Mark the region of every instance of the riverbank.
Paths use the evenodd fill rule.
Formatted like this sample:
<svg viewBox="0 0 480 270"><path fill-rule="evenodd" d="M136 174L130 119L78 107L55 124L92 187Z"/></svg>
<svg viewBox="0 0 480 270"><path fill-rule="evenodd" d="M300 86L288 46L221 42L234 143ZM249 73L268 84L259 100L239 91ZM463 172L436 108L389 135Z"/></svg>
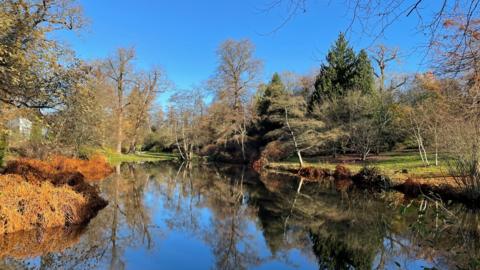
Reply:
<svg viewBox="0 0 480 270"><path fill-rule="evenodd" d="M270 163L265 166L266 170L289 173L310 180L321 180L330 178L334 180L337 187L346 190L354 186L365 189L392 190L398 191L404 194L407 198L411 198L421 196L431 196L436 199L440 198L444 201L454 201L463 203L467 205L475 206L479 200L477 196L471 194L457 183L453 177L449 176L447 168L443 160L436 166L424 166L421 160L412 153L391 153L372 158L366 162L362 162L348 156L344 156L335 160L321 157L306 159L305 165L302 169L294 160L289 160L281 162Z"/></svg>
<svg viewBox="0 0 480 270"><path fill-rule="evenodd" d="M96 152L105 156L110 164L114 166L125 162L130 163L151 162L166 161L178 159L177 155L171 153L155 152L139 152L132 154L119 154L113 151L107 150L100 150Z"/></svg>
<svg viewBox="0 0 480 270"><path fill-rule="evenodd" d="M46 161L22 158L9 161L0 177L0 234L49 228L64 227L88 223L95 215L109 203L100 196L98 188L91 182L103 179L113 172L112 168L104 157L96 156L88 160L81 160L63 157L52 157Z"/></svg>
<svg viewBox="0 0 480 270"><path fill-rule="evenodd" d="M434 183L443 180L444 176L448 174L448 169L446 166L444 159L440 159L438 166L435 166L432 161L430 166L425 166L416 152L392 152L375 156L371 156L365 161L361 161L358 156L350 155L344 155L336 158L328 157L323 157L305 158L305 167L310 167L334 170L339 165L348 169L354 174L359 172L364 166L376 167L391 179L395 183L399 184L404 182L408 179L414 179L422 182L430 182ZM294 158L284 161L268 163L271 169L287 170L298 169L300 168L298 160Z"/></svg>

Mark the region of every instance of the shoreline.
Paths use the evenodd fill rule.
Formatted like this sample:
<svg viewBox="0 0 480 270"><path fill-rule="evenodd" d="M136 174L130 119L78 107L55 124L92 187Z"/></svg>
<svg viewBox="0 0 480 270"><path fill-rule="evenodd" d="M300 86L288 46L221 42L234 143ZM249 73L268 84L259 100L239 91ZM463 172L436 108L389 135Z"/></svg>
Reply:
<svg viewBox="0 0 480 270"><path fill-rule="evenodd" d="M334 182L338 190L347 191L354 188L378 192L385 191L396 191L402 193L406 199L410 199L417 198L422 196L431 198L440 199L444 202L457 202L472 208L478 208L479 198L471 198L465 190L457 183L453 177L449 176L440 177L436 176L426 177L412 177L406 174L402 177L394 176L390 175L374 167L366 167L365 171L361 170L357 172L353 172L341 164L337 165L335 170L319 167L295 167L285 166L278 163L264 165L263 170L276 173L287 173L310 182L316 182L325 180Z"/></svg>

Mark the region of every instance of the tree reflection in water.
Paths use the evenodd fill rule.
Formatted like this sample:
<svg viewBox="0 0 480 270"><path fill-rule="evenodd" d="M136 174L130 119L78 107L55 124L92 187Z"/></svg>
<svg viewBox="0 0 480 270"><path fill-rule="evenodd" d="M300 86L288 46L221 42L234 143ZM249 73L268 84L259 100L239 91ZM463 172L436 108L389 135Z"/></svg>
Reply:
<svg viewBox="0 0 480 270"><path fill-rule="evenodd" d="M0 238L0 269L88 269L97 268L122 269L155 268L161 264L166 268L192 267L198 268L237 269L263 268L378 269L419 268L423 266L442 268L477 268L480 253L478 215L454 206L448 210L455 218L455 222L449 222L436 208L420 216L413 206L402 215L398 208L390 207L387 201L362 192L339 193L331 182L309 183L292 176L269 174L258 175L245 167L229 166L207 166L163 163L155 164L117 166L115 174L99 184L104 196L109 199L109 204L86 228L53 230L10 235Z"/></svg>

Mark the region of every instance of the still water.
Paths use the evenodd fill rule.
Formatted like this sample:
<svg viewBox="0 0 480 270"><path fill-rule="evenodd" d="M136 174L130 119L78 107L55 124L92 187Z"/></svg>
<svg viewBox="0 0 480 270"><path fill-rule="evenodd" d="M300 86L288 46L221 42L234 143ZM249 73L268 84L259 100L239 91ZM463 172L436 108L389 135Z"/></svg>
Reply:
<svg viewBox="0 0 480 270"><path fill-rule="evenodd" d="M394 195L374 196L365 192L342 192L331 183L305 183L298 189L299 179L273 174L259 175L247 168L224 166L199 166L189 167L172 163L133 165L125 164L112 176L98 184L109 204L85 227L13 234L0 238L0 269L474 269L480 267L479 220L477 214L458 207L443 208L430 201L420 212L417 202L408 208L395 202Z"/></svg>

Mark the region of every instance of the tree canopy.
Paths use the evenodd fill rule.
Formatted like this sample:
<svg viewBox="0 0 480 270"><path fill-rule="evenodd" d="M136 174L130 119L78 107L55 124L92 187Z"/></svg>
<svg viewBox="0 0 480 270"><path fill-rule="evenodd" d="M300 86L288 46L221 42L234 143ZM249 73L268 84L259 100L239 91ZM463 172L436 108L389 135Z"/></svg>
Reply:
<svg viewBox="0 0 480 270"><path fill-rule="evenodd" d="M326 59L326 63L322 65L315 82L315 89L310 99L309 104L310 109L325 100L330 100L336 97L344 96L349 91L358 90L364 93L372 92L374 85L374 78L373 69L367 54L363 49L357 56L351 46L350 46L343 33L340 33L338 38L328 53Z"/></svg>

